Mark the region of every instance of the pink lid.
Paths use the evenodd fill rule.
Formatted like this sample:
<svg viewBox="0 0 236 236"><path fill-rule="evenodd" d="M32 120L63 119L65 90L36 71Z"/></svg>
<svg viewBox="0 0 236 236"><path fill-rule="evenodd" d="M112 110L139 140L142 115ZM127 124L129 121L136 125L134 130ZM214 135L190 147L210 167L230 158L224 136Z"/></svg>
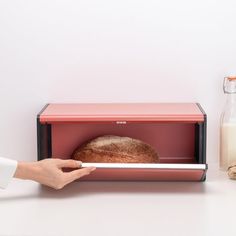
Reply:
<svg viewBox="0 0 236 236"><path fill-rule="evenodd" d="M204 116L198 105L195 103L79 103L77 104L49 104L42 112L39 116L40 122L44 123L46 122L50 123L57 122L65 122L72 121L70 122L85 121L83 122L92 121L96 122L99 121L166 121L190 121L188 122L202 121L204 120Z"/></svg>

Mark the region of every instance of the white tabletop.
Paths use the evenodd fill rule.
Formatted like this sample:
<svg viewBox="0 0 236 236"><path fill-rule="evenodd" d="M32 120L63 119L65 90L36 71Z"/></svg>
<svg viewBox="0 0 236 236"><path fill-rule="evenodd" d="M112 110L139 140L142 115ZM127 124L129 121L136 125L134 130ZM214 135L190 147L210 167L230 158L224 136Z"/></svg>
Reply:
<svg viewBox="0 0 236 236"><path fill-rule="evenodd" d="M110 235L114 236L119 235L182 235L236 235L236 181L229 180L224 172L218 171L217 165L211 164L209 168L206 182L85 182L76 182L68 186L61 190L55 190L40 186L36 183L29 181L14 180L10 185L7 190L0 190L0 236L17 236L15 235L27 236L68 235L66 236L80 235L84 236L89 235Z"/></svg>

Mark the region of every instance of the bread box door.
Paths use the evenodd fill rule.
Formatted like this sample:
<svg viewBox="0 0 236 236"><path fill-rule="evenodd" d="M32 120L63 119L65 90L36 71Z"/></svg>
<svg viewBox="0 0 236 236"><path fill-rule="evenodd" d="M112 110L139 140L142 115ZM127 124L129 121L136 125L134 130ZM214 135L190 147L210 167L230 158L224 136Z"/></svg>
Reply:
<svg viewBox="0 0 236 236"><path fill-rule="evenodd" d="M83 167L96 166L97 169L90 175L83 178L85 180L114 180L149 181L204 181L206 176L207 164L127 164L105 163L83 163Z"/></svg>

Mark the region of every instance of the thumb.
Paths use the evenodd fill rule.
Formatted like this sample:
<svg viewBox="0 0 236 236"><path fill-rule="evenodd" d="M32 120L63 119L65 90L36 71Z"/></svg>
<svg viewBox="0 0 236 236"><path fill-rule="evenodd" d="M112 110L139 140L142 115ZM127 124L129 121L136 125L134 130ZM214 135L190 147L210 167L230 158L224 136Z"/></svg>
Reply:
<svg viewBox="0 0 236 236"><path fill-rule="evenodd" d="M88 168L84 168L76 170L66 173L67 179L67 183L69 183L86 175L88 175L97 168L93 167L86 167Z"/></svg>

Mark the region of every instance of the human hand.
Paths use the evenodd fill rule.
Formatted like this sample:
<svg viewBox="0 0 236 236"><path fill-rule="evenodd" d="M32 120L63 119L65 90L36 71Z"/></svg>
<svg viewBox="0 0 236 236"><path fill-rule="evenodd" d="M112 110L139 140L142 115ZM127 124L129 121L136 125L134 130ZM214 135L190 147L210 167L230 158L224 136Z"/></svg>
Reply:
<svg viewBox="0 0 236 236"><path fill-rule="evenodd" d="M95 167L81 168L81 162L70 159L66 160L59 159L53 158L49 158L36 162L18 162L17 168L14 177L16 178L32 180L55 189L61 189L66 185L81 177L89 174L96 169ZM71 168L76 169L69 172L64 172L63 169L65 168Z"/></svg>

